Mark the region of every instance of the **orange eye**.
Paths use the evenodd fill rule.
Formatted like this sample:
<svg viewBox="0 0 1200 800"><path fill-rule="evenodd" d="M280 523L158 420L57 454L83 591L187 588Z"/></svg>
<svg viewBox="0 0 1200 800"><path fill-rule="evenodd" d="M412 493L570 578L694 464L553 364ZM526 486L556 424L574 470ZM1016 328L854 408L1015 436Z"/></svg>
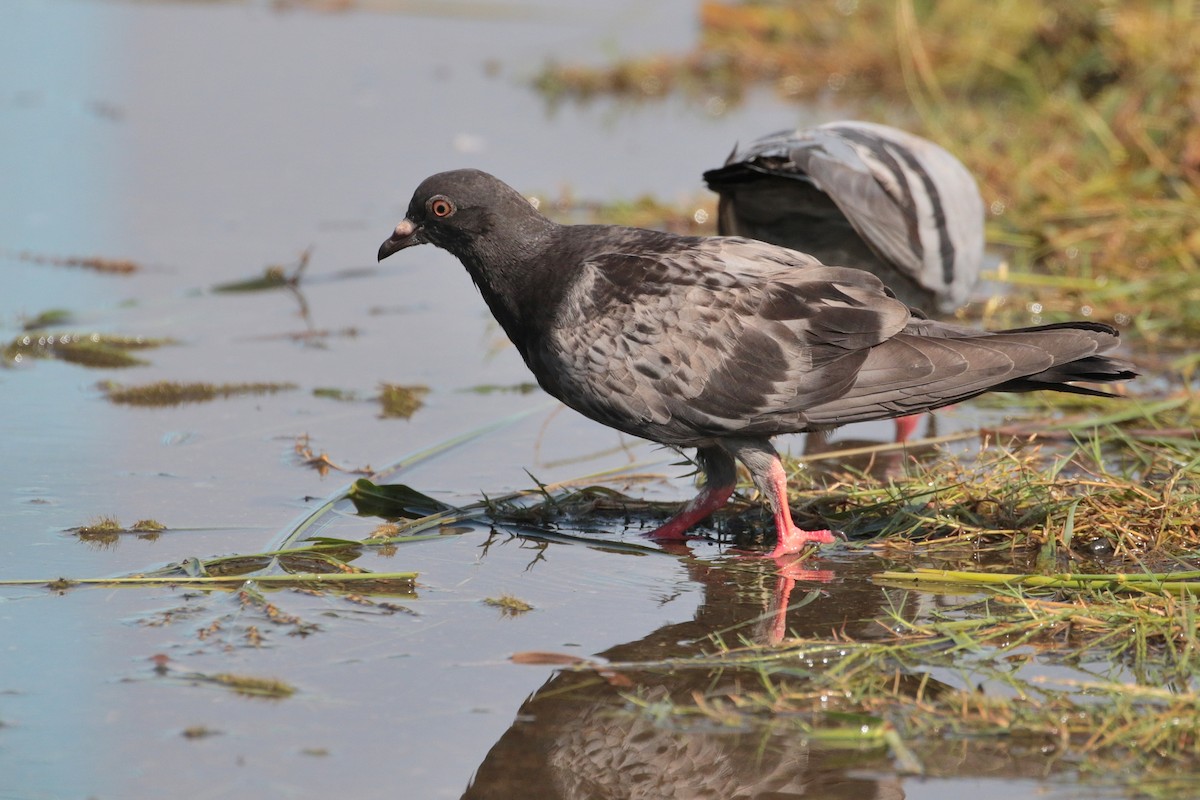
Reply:
<svg viewBox="0 0 1200 800"><path fill-rule="evenodd" d="M434 217L443 218L450 216L455 210L454 205L445 197L439 196L432 199L429 204L429 208Z"/></svg>

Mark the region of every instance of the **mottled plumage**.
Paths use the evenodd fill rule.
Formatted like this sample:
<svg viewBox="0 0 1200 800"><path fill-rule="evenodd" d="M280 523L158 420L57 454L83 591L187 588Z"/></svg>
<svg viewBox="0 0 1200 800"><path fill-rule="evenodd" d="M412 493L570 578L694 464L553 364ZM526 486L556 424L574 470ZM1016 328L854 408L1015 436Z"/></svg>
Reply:
<svg viewBox="0 0 1200 800"><path fill-rule="evenodd" d="M719 194L718 231L725 235L741 235L807 252L825 263L866 269L880 277L905 303L933 312L950 313L965 303L978 280L984 250L983 203L973 178L958 160L936 144L892 127L870 123L845 121L769 135L733 151L723 167L704 173L708 186Z"/></svg>
<svg viewBox="0 0 1200 800"><path fill-rule="evenodd" d="M823 429L850 422L904 416L960 401L990 390L1026 391L1038 388L1099 393L1067 382L1124 380L1134 375L1127 365L1100 355L1118 344L1114 329L1091 321L989 333L915 317L875 276L857 269L825 266L811 256L754 240L735 237L689 237L617 226L559 225L543 217L520 194L485 172L461 170L431 176L416 190L406 218L379 250L380 259L408 246L429 242L458 256L542 387L570 407L618 430L674 446L695 447L707 478L705 491L654 533L660 538L681 538L685 530L727 501L735 480L734 458L745 464L773 507L780 540L775 554L793 551L809 540L830 541L830 533L798 531L791 521L782 469L768 439L777 434Z"/></svg>

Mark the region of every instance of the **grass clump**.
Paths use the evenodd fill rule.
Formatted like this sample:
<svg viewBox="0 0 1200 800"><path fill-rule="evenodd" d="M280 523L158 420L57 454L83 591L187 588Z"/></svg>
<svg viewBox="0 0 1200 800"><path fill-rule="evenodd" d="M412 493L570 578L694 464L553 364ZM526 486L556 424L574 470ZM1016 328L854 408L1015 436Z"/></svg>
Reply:
<svg viewBox="0 0 1200 800"><path fill-rule="evenodd" d="M1066 558L1139 558L1151 554L1158 558L1186 556L1200 549L1200 442L1193 441L1187 450L1140 448L1143 458L1115 470L1096 462L1092 445L1081 445L1065 454L1053 455L1038 447L1016 452L998 448L983 451L976 458L946 459L908 464L904 474L883 478L857 472L834 478L830 484L793 493L793 501L817 517L832 522L853 538L880 537L878 546L895 550L965 547L1036 554L1045 550Z"/></svg>
<svg viewBox="0 0 1200 800"><path fill-rule="evenodd" d="M102 516L87 525L81 526L75 530L78 534L85 535L99 535L124 532L124 528L116 518L109 516Z"/></svg>
<svg viewBox="0 0 1200 800"><path fill-rule="evenodd" d="M295 694L296 688L279 679L240 675L229 673L218 673L210 676L196 676L197 679L205 678L210 682L226 687L241 695L279 699L283 699Z"/></svg>
<svg viewBox="0 0 1200 800"><path fill-rule="evenodd" d="M527 602L507 593L503 593L497 597L493 597L486 598L483 602L487 605L497 608L503 617L515 617L533 610L533 606Z"/></svg>
<svg viewBox="0 0 1200 800"><path fill-rule="evenodd" d="M419 385L409 386L387 383L380 383L379 401L381 405L381 418L391 418L410 419L424 404L424 398L430 391L428 387Z"/></svg>
<svg viewBox="0 0 1200 800"><path fill-rule="evenodd" d="M140 539L149 540L157 539L159 534L167 530L166 526L154 519L140 519L127 529L114 517L102 516L90 523L70 530L82 541L104 547L110 546L118 542L122 534L136 534Z"/></svg>

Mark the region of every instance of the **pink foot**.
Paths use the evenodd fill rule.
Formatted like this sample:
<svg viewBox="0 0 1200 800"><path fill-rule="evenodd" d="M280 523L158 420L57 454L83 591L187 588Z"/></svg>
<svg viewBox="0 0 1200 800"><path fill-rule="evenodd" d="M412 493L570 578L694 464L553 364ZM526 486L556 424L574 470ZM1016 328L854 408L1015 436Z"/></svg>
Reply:
<svg viewBox="0 0 1200 800"><path fill-rule="evenodd" d="M705 487L698 496L688 503L676 514L659 527L645 534L646 537L659 542L682 542L694 537L689 537L686 532L693 526L726 504L734 489L733 483L723 486Z"/></svg>
<svg viewBox="0 0 1200 800"><path fill-rule="evenodd" d="M778 537L776 546L768 557L775 558L800 552L809 542L818 543L831 543L835 541L835 537L831 530L819 530L811 531L800 529L791 524L789 512L786 527L777 524L777 529L782 532Z"/></svg>
<svg viewBox="0 0 1200 800"><path fill-rule="evenodd" d="M772 499L777 535L777 545L768 556L774 558L799 552L810 542L819 543L831 543L836 539L830 530L807 531L796 527L792 520L787 498L786 475L780 462L777 457L770 466L768 477L770 481L773 495Z"/></svg>

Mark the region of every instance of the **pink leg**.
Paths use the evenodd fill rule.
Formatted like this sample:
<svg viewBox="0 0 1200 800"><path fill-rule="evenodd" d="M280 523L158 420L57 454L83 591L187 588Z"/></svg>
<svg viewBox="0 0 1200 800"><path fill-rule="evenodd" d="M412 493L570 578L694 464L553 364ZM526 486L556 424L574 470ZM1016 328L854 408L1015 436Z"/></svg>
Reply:
<svg viewBox="0 0 1200 800"><path fill-rule="evenodd" d="M644 535L657 541L683 541L687 539L686 531L699 522L726 504L735 487L733 483L720 486L706 486L699 495L689 502L676 514L659 527Z"/></svg>
<svg viewBox="0 0 1200 800"><path fill-rule="evenodd" d="M895 418L895 443L905 443L912 436L919 424L921 416L919 414Z"/></svg>
<svg viewBox="0 0 1200 800"><path fill-rule="evenodd" d="M766 477L769 482L769 498L773 509L777 534L777 543L775 548L768 556L773 558L800 551L809 542L830 543L835 540L831 531L827 530L808 531L797 528L792 520L787 497L786 475L777 455L773 454Z"/></svg>
<svg viewBox="0 0 1200 800"><path fill-rule="evenodd" d="M732 456L720 447L710 446L697 449L697 461L705 476L705 488L676 514L661 526L646 534L649 538L663 542L674 542L685 541L687 530L726 504L736 485L736 466Z"/></svg>

